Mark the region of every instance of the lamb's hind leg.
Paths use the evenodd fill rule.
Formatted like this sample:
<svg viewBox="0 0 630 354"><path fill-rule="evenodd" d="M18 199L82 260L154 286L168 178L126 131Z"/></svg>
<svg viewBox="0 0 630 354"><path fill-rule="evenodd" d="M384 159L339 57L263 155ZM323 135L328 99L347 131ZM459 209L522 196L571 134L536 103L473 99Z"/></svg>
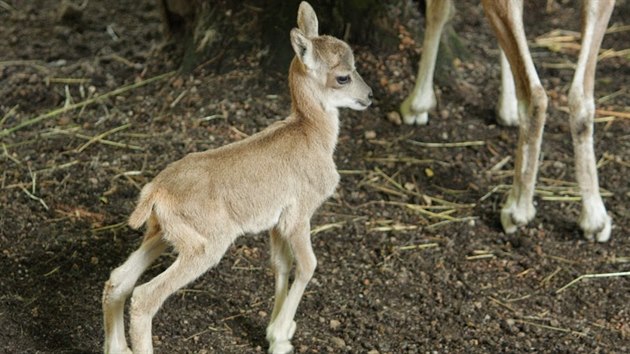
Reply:
<svg viewBox="0 0 630 354"><path fill-rule="evenodd" d="M105 334L104 351L106 354L131 353L129 349L125 338L124 319L124 305L139 277L148 267L165 249L167 245L163 240L158 226L153 218L150 218L148 228L144 240L139 249L132 253L124 264L112 271L111 275L104 288L102 302Z"/></svg>
<svg viewBox="0 0 630 354"><path fill-rule="evenodd" d="M403 119L406 124L426 124L428 121L428 111L434 108L436 104L435 94L433 88L433 80L436 60L441 36L444 26L448 21L452 14L452 0L427 0L426 7L426 22L422 56L419 65L415 86L412 92L403 102L400 109Z"/></svg>
<svg viewBox="0 0 630 354"><path fill-rule="evenodd" d="M614 7L614 0L591 0L585 2L583 6L583 17L581 50L569 95L571 129L574 147L577 180L582 194L582 213L580 219L580 225L587 239L603 242L609 240L611 229L611 220L607 213L599 191L598 177L593 142L593 125L595 107L593 91L598 52L611 14Z"/></svg>
<svg viewBox="0 0 630 354"><path fill-rule="evenodd" d="M516 232L517 226L526 224L534 217L535 213L533 202L534 189L538 166L543 129L546 117L547 97L536 72L527 44L522 19L522 13L523 5L522 0L502 1L490 0L483 0L484 9L512 69L518 106L519 128L519 137L515 160L515 174L512 188L501 213L501 219L504 229L508 233Z"/></svg>
<svg viewBox="0 0 630 354"><path fill-rule="evenodd" d="M226 237L218 237L212 238L212 242L200 235L190 228L179 227L176 239L180 242L174 242L174 247L179 253L177 258L170 267L150 281L135 288L133 292L130 308L130 335L133 352L137 354L145 354L153 352L151 329L153 317L167 298L176 291L197 278L211 267L217 264L231 243L232 238Z"/></svg>

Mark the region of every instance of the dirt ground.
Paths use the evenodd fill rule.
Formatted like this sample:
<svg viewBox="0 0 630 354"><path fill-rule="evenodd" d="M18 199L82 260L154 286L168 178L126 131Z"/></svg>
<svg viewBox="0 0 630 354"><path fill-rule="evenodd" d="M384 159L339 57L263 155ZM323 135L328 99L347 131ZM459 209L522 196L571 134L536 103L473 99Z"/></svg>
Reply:
<svg viewBox="0 0 630 354"><path fill-rule="evenodd" d="M337 193L317 212L312 223L318 267L297 312L296 353L630 353L630 277L615 276L582 280L558 293L559 289L581 275L630 272L630 136L629 59L630 33L627 27L630 2L620 0L610 23L615 29L606 37L602 48L615 50L599 63L596 93L599 111L594 138L605 202L614 223L611 242L596 245L583 240L576 222L580 212L566 108L576 41L558 42L559 30L579 30L578 12L563 1L548 11L543 0L527 4L526 23L531 41L548 34L532 51L550 98L536 201L538 212L535 220L512 236L503 234L497 215L511 179L517 130L496 125L494 115L498 83L498 51L477 1L460 1L454 26L470 52L438 86L439 105L427 126L399 126L391 114L412 88L419 53L422 18L400 26L400 50L376 51L368 46L354 46L358 69L375 91L376 103L365 112L343 111L336 159L342 178ZM0 346L1 353L93 353L102 351L101 289L110 272L138 246L142 235L124 225L142 186L168 164L190 152L221 146L253 133L288 114L289 100L285 77L260 70L260 46L224 61L221 68L202 64L189 75L164 75L176 69L174 60L161 47L160 19L153 0L90 2L80 16L59 18L57 1L0 1ZM218 266L168 300L153 322L156 353L262 353L267 349L264 335L274 298L266 234L240 237ZM144 280L166 268L175 256L168 254L160 258Z"/></svg>

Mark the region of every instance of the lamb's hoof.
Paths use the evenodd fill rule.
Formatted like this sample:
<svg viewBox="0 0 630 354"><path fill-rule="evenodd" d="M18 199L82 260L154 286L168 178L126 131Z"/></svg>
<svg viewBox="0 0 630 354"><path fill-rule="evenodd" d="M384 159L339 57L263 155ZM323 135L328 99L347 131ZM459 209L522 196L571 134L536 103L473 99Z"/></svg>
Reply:
<svg viewBox="0 0 630 354"><path fill-rule="evenodd" d="M296 330L296 322L291 320L290 326L287 332L283 333L276 330L275 324L271 324L267 329L267 333L266 338L270 344L269 348L268 353L272 354L276 354L293 353L293 347L290 342Z"/></svg>

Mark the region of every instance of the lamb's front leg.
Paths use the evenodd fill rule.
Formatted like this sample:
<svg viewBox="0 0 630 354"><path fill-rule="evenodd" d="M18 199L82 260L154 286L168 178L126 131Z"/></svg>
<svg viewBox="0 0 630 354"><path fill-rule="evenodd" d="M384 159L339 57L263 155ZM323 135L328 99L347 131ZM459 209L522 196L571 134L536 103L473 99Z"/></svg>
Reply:
<svg viewBox="0 0 630 354"><path fill-rule="evenodd" d="M293 255L289 244L275 227L270 233L271 253L271 264L275 279L275 300L270 323L274 322L281 310L288 294L288 290L289 274L292 267ZM267 340L270 342L274 340L271 325L267 330ZM289 339L291 339L295 330L295 321L289 335Z"/></svg>
<svg viewBox="0 0 630 354"><path fill-rule="evenodd" d="M291 232L281 235L289 245L293 253L296 264L296 268L295 279L285 299L282 303L280 309L274 308L275 318L272 314L272 320L267 329L267 339L269 342L269 353L274 354L285 354L293 352L293 347L290 342L296 328L294 320L295 314L306 287L312 276L316 267L316 259L312 247L310 237L310 222L304 221ZM283 288L277 287L281 293Z"/></svg>

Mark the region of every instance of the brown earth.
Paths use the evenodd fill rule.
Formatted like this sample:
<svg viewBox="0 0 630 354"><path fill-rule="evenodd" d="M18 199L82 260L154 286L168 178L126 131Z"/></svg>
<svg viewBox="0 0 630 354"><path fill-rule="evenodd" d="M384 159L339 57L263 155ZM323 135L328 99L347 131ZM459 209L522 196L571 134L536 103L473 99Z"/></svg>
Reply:
<svg viewBox="0 0 630 354"><path fill-rule="evenodd" d="M604 245L584 241L575 222L579 214L566 106L575 46L533 47L533 55L551 99L537 197L538 216L513 236L502 233L497 215L512 175L512 157L517 130L496 126L493 110L497 97L498 70L496 46L477 2L460 1L454 26L471 52L438 87L439 105L428 126L400 127L387 118L411 89L419 55L420 18L400 26L400 51L377 51L367 46L355 46L359 71L375 90L376 104L365 112L343 111L336 159L342 178L338 191L314 216L314 247L320 264L295 317L299 325L293 342L298 353L507 353L511 352L602 353L630 352L630 278L620 276L581 280L560 293L556 291L580 275L630 271L630 153L629 91L630 61L627 55L615 55L600 61L596 90L598 108L623 114L600 112L594 139L599 160L600 180L614 224L612 240ZM101 298L103 282L140 242L141 234L124 226L141 187L170 162L190 152L215 147L243 138L288 115L289 101L284 75L267 73L258 66L262 43L236 57L224 58L220 69L209 62L185 76L171 75L139 87L122 88L176 69L173 59L161 49L160 19L152 0L92 2L78 15L60 20L56 1L0 1L0 132L45 113L52 114L0 138L0 353L93 353L102 351ZM156 353L253 353L266 351L264 335L272 304L273 280L269 267L266 234L240 238L217 267L168 300L153 322ZM531 40L554 29L578 30L578 12L564 4L547 11L546 1L527 2L526 21ZM604 40L603 48L621 50L630 48L630 31L619 27ZM628 25L630 2L621 0L613 15L612 26ZM116 90L121 91L93 103L61 113L53 111ZM165 268L174 257L171 253L161 258L144 280ZM461 147L444 147L443 142L479 142ZM438 147L420 146L411 141L438 143Z"/></svg>

